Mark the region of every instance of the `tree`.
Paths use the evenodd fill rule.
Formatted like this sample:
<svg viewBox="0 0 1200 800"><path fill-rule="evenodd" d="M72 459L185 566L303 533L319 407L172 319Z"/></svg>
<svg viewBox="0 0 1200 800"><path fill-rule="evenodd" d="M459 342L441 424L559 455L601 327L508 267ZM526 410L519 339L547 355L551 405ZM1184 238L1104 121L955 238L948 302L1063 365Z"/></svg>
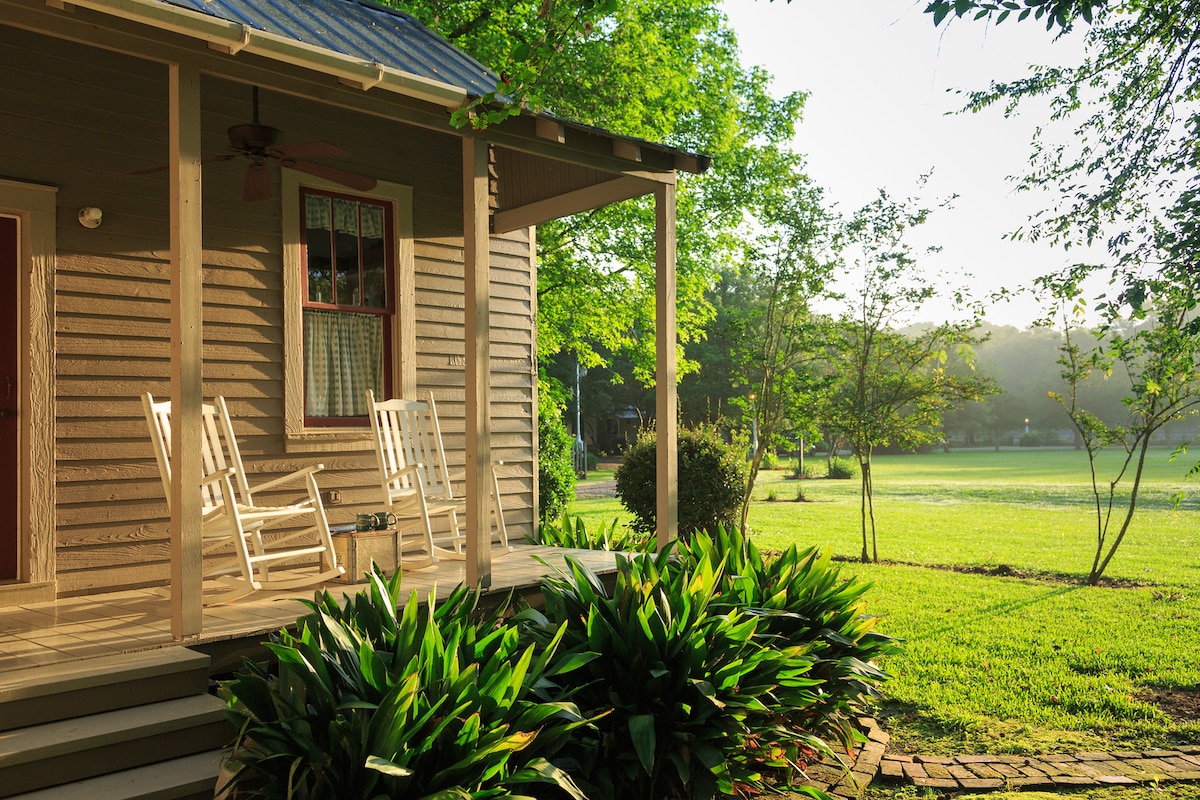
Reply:
<svg viewBox="0 0 1200 800"><path fill-rule="evenodd" d="M1055 303L1083 309L1090 304L1080 288L1087 276L1107 271L1111 288L1094 300L1102 337L1088 350L1071 341L1064 349L1064 373L1069 389L1062 402L1095 464L1095 452L1119 443L1128 454L1123 467L1104 492L1093 482L1098 524L1097 550L1089 580L1097 581L1122 541L1136 507L1142 460L1151 435L1193 407L1188 401L1199 365L1200 325L1195 320L1200 297L1200 150L1195 144L1200 125L1200 4L1197 0L1028 0L1017 18L1042 18L1048 30L1067 33L1084 24L1085 55L1081 64L1067 68L1034 68L1030 76L971 93L968 108L975 111L1002 102L1010 112L1028 98L1048 98L1053 122L1076 122L1070 138L1056 143L1043 131L1035 138L1031 169L1021 185L1055 191L1058 202L1016 235L1043 236L1063 246L1104 242L1110 264L1081 264L1039 280L1040 289ZM1076 386L1094 371L1106 375L1119 364L1130 377L1127 421L1109 424L1078 402ZM1015 2L936 1L926 6L937 24L951 16L1002 21L1019 7ZM1131 494L1114 532L1110 532L1116 487L1132 465ZM1188 473L1200 471L1200 461Z"/></svg>
<svg viewBox="0 0 1200 800"><path fill-rule="evenodd" d="M739 230L802 165L790 146L805 98L799 93L773 98L767 72L741 67L737 41L714 0L681 0L667 4L649 0L580 0L573 2L522 0L504 4L476 0L407 0L394 2L515 83L510 99L623 134L655 140L713 156L713 166L702 176L680 176L677 261L678 335L682 346L699 341L713 313L704 293L720 266L736 259ZM654 275L653 204L644 199L629 201L539 227L538 301L539 357L574 351L589 369L624 355L631 371L616 378L653 384ZM686 357L679 362L681 375L697 366Z"/></svg>
<svg viewBox="0 0 1200 800"><path fill-rule="evenodd" d="M872 453L878 446L891 445L906 449L938 440L941 416L946 410L993 392L991 381L974 374L951 371L946 365L955 350L968 357L978 319L932 325L910 334L898 330L928 300L936 296L935 284L919 268L911 246L905 240L906 233L927 220L929 209L913 207L913 201L895 202L882 189L877 199L858 211L846 226L846 239L859 253L856 266L861 282L848 299L848 309L832 328L826 351L832 382L831 390L825 394L820 416L826 424L842 435L853 451L860 467L862 562L879 561L873 496Z"/></svg>
<svg viewBox="0 0 1200 800"><path fill-rule="evenodd" d="M753 490L764 454L776 445L777 439L795 421L812 422L803 401L818 383L815 367L820 354L819 335L822 325L809 306L812 299L823 293L832 272L832 220L819 204L820 192L806 187L775 212L775 224L748 241L743 274L746 279L740 305L739 334L732 343L736 374L751 390L749 406L755 438L741 511L740 528L745 534Z"/></svg>
<svg viewBox="0 0 1200 800"><path fill-rule="evenodd" d="M539 520L541 524L551 523L559 518L574 495L576 480L572 451L573 441L563 420L564 407L560 400L555 398L543 381L540 388L538 400L538 466Z"/></svg>
<svg viewBox="0 0 1200 800"><path fill-rule="evenodd" d="M499 81L492 91L471 100L452 114L451 121L455 126L485 129L521 112L525 108L544 109L547 94L553 99L555 90L547 87L558 71L569 65L566 49L578 40L586 40L596 31L598 23L617 10L619 0L577 0L569 2L519 0L501 5L487 0L383 0L384 4L401 8L498 71Z"/></svg>
<svg viewBox="0 0 1200 800"><path fill-rule="evenodd" d="M1182 293L1168 286L1163 292L1154 292L1153 313L1148 323L1129 330L1110 325L1095 332L1096 344L1085 348L1077 342L1078 332L1067 327L1059 361L1067 391L1054 394L1082 439L1089 459L1096 528L1095 550L1087 582L1096 586L1125 538L1137 507L1142 472L1153 435L1170 422L1194 415L1200 410L1200 317L1195 316L1196 292ZM1086 407L1083 397L1084 384L1096 375L1115 382L1123 377L1129 386L1124 402L1127 412L1125 421L1107 422ZM1108 481L1098 475L1100 453L1109 448L1120 448L1124 455ZM1173 459L1187 450L1186 442L1176 448ZM1200 465L1195 465L1189 474L1200 472ZM1117 494L1127 484L1127 493Z"/></svg>
<svg viewBox="0 0 1200 800"><path fill-rule="evenodd" d="M1083 62L1075 67L1034 67L1024 79L993 82L989 88L968 93L968 109L975 112L1000 103L1010 114L1028 99L1045 98L1051 103L1050 123L1037 132L1029 173L1021 179L1021 189L1048 189L1056 203L1017 235L1044 237L1065 246L1104 242L1114 260L1119 283L1134 281L1160 251L1183 245L1194 254L1200 229L1194 222L1200 203L1200 153L1193 145L1200 126L1200 83L1200 2L1192 0L1027 0L1023 3L972 0L938 0L926 6L937 24L951 15L1003 21L1015 10L1019 20L1032 16L1060 35L1081 31L1085 47ZM1073 124L1073 131L1055 141L1063 125Z"/></svg>
<svg viewBox="0 0 1200 800"><path fill-rule="evenodd" d="M1014 443L1013 435L1024 436L1027 424L1030 439L1037 442L1039 433L1062 426L1062 410L1047 393L1065 390L1057 363L1062 336L1059 331L1041 326L1020 330L1010 326L995 326L984 323L977 332L986 338L975 347L975 368L993 379L1000 392L946 414L944 420L946 429L960 432L966 437L973 437L975 445L990 445L998 448L1003 444ZM1113 405L1110 391L1103 399L1104 419ZM1117 397L1115 407L1123 408Z"/></svg>

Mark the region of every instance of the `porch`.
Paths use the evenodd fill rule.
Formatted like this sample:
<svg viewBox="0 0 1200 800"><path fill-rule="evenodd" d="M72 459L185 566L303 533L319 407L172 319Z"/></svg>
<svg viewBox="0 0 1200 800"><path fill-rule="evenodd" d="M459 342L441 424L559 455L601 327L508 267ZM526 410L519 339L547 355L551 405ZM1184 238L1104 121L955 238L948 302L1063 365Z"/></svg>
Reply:
<svg viewBox="0 0 1200 800"><path fill-rule="evenodd" d="M91 655L104 649L161 646L168 609L176 643L236 638L218 609L201 611L203 564L197 486L200 403L216 396L227 398L248 473L265 479L323 463L319 486L336 524L381 507L372 440L364 416L308 414L305 373L319 358L304 348L304 315L328 311L325 292L306 289L326 279L305 267L309 233L335 232L301 197L340 197L386 222L352 234L382 261L384 304L373 307L384 369L377 395L404 399L436 393L450 462L463 473L468 566L443 581L502 589L510 564L493 564L477 527L488 519L490 463L504 461L499 487L510 535L534 531L538 517L537 453L536 226L551 219L641 195L653 196L654 222L644 257L655 266L658 412L662 454L657 484L664 545L675 528L675 188L678 171L703 173L707 158L546 115L524 114L481 132L451 126L450 110L495 86L499 78L396 10L350 2L335 4L352 23L353 53L270 24L277 14L238 14L222 4L129 0L87 0L81 3L0 0L0 50L15 76L0 89L0 213L25 245L2 252L21 308L9 321L14 386L22 388L12 426L9 522L0 526L0 609L0 643L0 667ZM148 442L139 395L171 400L179 419L171 458L181 466L164 492ZM238 138L247 126L273 130L281 146L303 145L337 164L298 162ZM260 633L294 616L269 602ZM112 616L105 635L73 626ZM137 588L171 583L171 602ZM30 647L34 628L60 640ZM241 620L265 601L236 605Z"/></svg>
<svg viewBox="0 0 1200 800"><path fill-rule="evenodd" d="M299 599L312 597L312 589L289 592L260 592L231 604L204 608L202 632L177 641L172 635L170 598L163 588L145 588L32 603L0 609L0 690L17 669L77 661L90 658L182 645L211 655L213 674L225 673L239 666L243 655L251 655L270 633L292 623L306 611ZM600 575L615 572L615 555L610 552L578 550L515 543L514 552L493 561L493 583L481 599L481 604L501 601L513 590L519 595L536 595L538 580L564 564L564 557L569 554ZM466 579L466 561L442 560L420 570L403 570L402 591L407 598L414 590L423 601L434 587L440 598ZM336 597L362 590L366 584L329 583L323 586Z"/></svg>

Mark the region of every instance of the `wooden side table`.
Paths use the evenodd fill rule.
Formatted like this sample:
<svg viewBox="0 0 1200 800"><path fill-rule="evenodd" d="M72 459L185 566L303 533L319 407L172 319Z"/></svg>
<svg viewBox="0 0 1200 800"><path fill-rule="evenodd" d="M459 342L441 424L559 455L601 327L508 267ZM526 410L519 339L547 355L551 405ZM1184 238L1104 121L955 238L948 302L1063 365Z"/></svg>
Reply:
<svg viewBox="0 0 1200 800"><path fill-rule="evenodd" d="M370 571L372 560L389 576L401 568L401 558L399 545L400 537L397 529L384 529L382 530L356 531L352 530L334 532L332 536L336 557L345 570L345 574L339 578L339 582L357 584L369 582L365 574Z"/></svg>

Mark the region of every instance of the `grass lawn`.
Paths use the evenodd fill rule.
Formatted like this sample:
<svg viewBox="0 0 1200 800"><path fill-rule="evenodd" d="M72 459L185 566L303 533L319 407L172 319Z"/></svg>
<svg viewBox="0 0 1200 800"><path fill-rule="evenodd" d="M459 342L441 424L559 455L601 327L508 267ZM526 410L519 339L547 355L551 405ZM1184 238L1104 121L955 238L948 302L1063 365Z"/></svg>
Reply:
<svg viewBox="0 0 1200 800"><path fill-rule="evenodd" d="M1184 466L1168 464L1165 450L1153 455L1132 530L1106 573L1115 586L1082 586L1094 553L1095 523L1089 500L1086 455L1075 450L1021 450L878 457L875 468L879 558L893 563L868 566L849 559L842 574L873 582L869 610L881 616L881 629L905 641L905 652L883 666L893 674L880 715L895 739L894 749L925 754L1039 752L1138 748L1200 742L1200 506L1196 484L1183 481ZM762 474L749 520L759 547L816 546L840 558L856 559L860 552L858 481L788 480L782 470ZM615 499L577 500L570 510L591 524L629 518ZM1173 508L1169 497L1182 489L1190 495L1179 508ZM800 490L808 502L794 502Z"/></svg>

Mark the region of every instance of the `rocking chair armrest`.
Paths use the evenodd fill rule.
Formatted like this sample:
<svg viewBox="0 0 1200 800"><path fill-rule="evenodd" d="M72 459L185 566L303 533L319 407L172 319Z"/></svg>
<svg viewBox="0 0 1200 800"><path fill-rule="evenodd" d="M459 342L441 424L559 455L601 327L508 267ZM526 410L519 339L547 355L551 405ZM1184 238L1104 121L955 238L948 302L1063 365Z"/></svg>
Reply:
<svg viewBox="0 0 1200 800"><path fill-rule="evenodd" d="M386 473L386 481L389 482L403 475L409 474L414 476L418 474L419 464L410 464L393 471Z"/></svg>
<svg viewBox="0 0 1200 800"><path fill-rule="evenodd" d="M307 477L309 475L314 474L324 469L324 464L316 464L270 480L252 487L254 492L259 492L268 490L282 484Z"/></svg>
<svg viewBox="0 0 1200 800"><path fill-rule="evenodd" d="M237 473L233 468L226 468L214 472L202 478L200 482L201 487L220 481L230 479Z"/></svg>

